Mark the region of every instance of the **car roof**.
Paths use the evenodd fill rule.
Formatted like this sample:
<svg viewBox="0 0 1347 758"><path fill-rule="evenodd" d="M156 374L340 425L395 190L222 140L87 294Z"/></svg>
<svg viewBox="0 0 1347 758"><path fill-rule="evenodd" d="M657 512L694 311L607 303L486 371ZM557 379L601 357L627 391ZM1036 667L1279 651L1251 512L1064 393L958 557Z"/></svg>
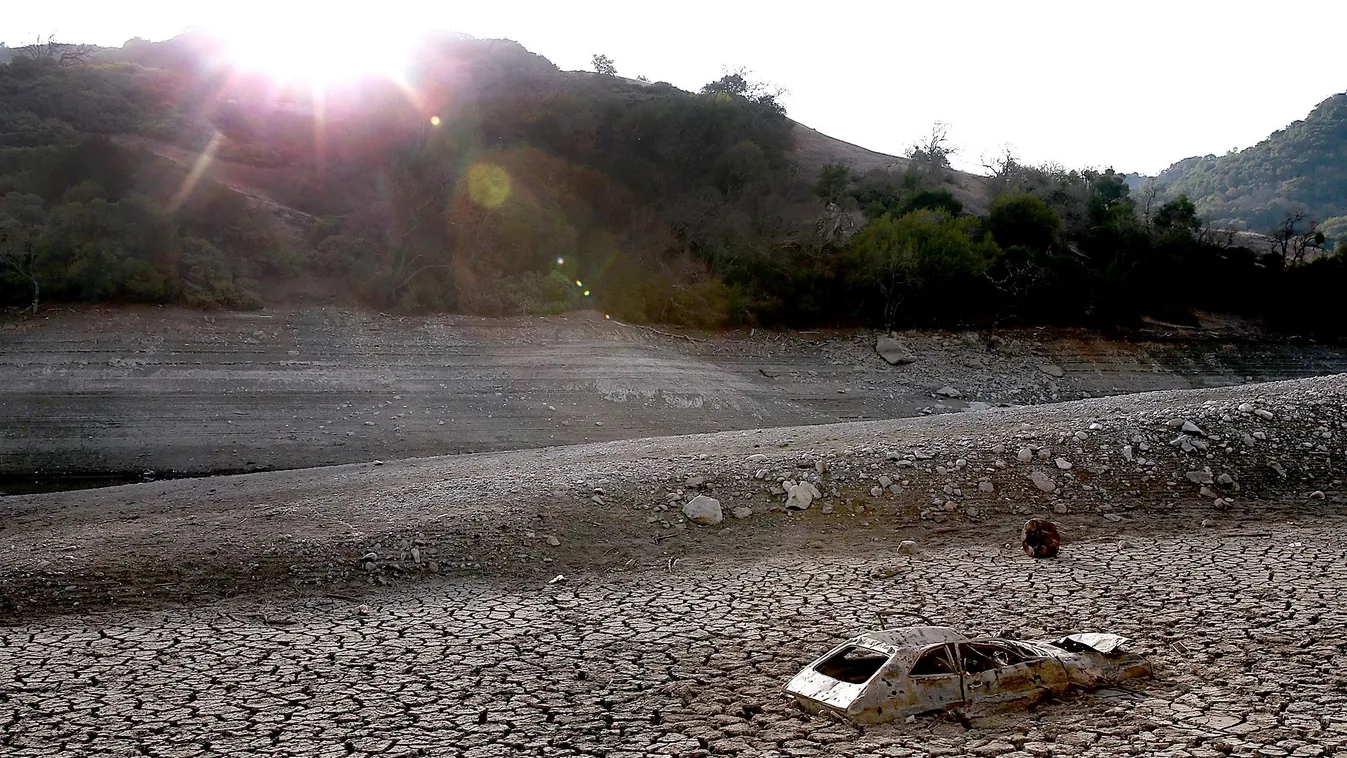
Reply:
<svg viewBox="0 0 1347 758"><path fill-rule="evenodd" d="M955 642L968 641L968 637L952 628L932 626L912 626L867 632L848 640L847 645L857 645L886 653L902 664L913 664L924 650L933 645Z"/></svg>

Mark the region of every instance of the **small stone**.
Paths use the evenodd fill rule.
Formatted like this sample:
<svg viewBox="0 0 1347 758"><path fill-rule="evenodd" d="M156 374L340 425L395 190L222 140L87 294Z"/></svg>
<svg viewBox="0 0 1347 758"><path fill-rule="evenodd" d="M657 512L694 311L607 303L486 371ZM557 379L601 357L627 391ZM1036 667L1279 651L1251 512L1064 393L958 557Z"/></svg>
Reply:
<svg viewBox="0 0 1347 758"><path fill-rule="evenodd" d="M1022 463L1027 463L1031 461L1033 457L1032 451L1029 448L1025 447L1018 450L1016 456L1018 461Z"/></svg>
<svg viewBox="0 0 1347 758"><path fill-rule="evenodd" d="M1072 468L1073 464L1065 459L1060 457L1055 460L1056 467L1061 470L1069 470Z"/></svg>
<svg viewBox="0 0 1347 758"><path fill-rule="evenodd" d="M935 391L935 394L942 397L951 398L958 398L962 397L962 393L958 390L946 385Z"/></svg>
<svg viewBox="0 0 1347 758"><path fill-rule="evenodd" d="M1253 410L1253 406L1248 403L1241 403L1238 407L1238 411L1242 413L1249 413Z"/></svg>
<svg viewBox="0 0 1347 758"><path fill-rule="evenodd" d="M883 488L877 486L871 488L870 492L871 496L877 498L882 496L884 492Z"/></svg>
<svg viewBox="0 0 1347 758"><path fill-rule="evenodd" d="M993 484L990 480L981 480L978 484L979 491L983 493L991 493L995 491L995 488Z"/></svg>
<svg viewBox="0 0 1347 758"><path fill-rule="evenodd" d="M1200 487L1199 494L1201 497L1214 499L1219 496L1209 487L1204 485L1205 486Z"/></svg>
<svg viewBox="0 0 1347 758"><path fill-rule="evenodd" d="M1213 507L1219 510L1227 510L1231 504L1228 501L1222 498L1216 498L1213 503Z"/></svg>
<svg viewBox="0 0 1347 758"><path fill-rule="evenodd" d="M881 475L877 480L880 487L886 488L892 484L893 480L889 476L885 475Z"/></svg>
<svg viewBox="0 0 1347 758"><path fill-rule="evenodd" d="M1309 498L1312 500L1324 500L1326 496L1324 492L1317 490L1309 494Z"/></svg>
<svg viewBox="0 0 1347 758"><path fill-rule="evenodd" d="M1053 509L1055 514L1062 515L1066 515L1069 511L1068 506L1064 503L1057 503Z"/></svg>
<svg viewBox="0 0 1347 758"><path fill-rule="evenodd" d="M906 555L911 555L915 553L917 548L917 543L912 540L902 540L898 546L898 553Z"/></svg>
<svg viewBox="0 0 1347 758"><path fill-rule="evenodd" d="M558 537L553 535L547 537L546 541L549 546L556 547L560 546L561 543Z"/></svg>
<svg viewBox="0 0 1347 758"><path fill-rule="evenodd" d="M1064 377L1064 371L1061 367L1054 364L1044 364L1039 366L1039 369L1043 372L1053 377L1058 378Z"/></svg>
<svg viewBox="0 0 1347 758"><path fill-rule="evenodd" d="M1257 416L1265 420L1273 420L1275 417L1273 413L1264 409L1256 409L1254 412Z"/></svg>
<svg viewBox="0 0 1347 758"><path fill-rule="evenodd" d="M731 512L732 516L737 519L745 519L751 517L753 514L753 508L745 506L741 506L733 509Z"/></svg>
<svg viewBox="0 0 1347 758"><path fill-rule="evenodd" d="M1185 475L1188 479L1194 483L1203 484L1209 484L1213 483L1213 477L1208 471L1188 471Z"/></svg>
<svg viewBox="0 0 1347 758"><path fill-rule="evenodd" d="M1217 483L1223 486L1231 486L1234 482L1233 477L1227 473L1223 473L1217 477Z"/></svg>
<svg viewBox="0 0 1347 758"><path fill-rule="evenodd" d="M700 525L712 525L719 524L723 519L722 507L718 500L702 495L698 495L683 506L683 514L688 520Z"/></svg>
<svg viewBox="0 0 1347 758"><path fill-rule="evenodd" d="M1056 484L1046 473L1036 470L1030 474L1030 478L1037 489L1046 493L1056 492L1057 486Z"/></svg>
<svg viewBox="0 0 1347 758"><path fill-rule="evenodd" d="M1201 520L1201 526L1205 528L1215 526L1216 522L1212 520L1208 519Z"/></svg>
<svg viewBox="0 0 1347 758"><path fill-rule="evenodd" d="M1122 454L1124 458L1128 461L1134 461L1134 453L1132 445L1125 445L1122 449Z"/></svg>
<svg viewBox="0 0 1347 758"><path fill-rule="evenodd" d="M1205 437L1207 434L1199 427L1191 421L1184 421L1181 427L1181 432L1188 434L1193 434Z"/></svg>
<svg viewBox="0 0 1347 758"><path fill-rule="evenodd" d="M991 452L995 455L1001 455L1005 453L1006 448L1004 444L1000 444L998 443L991 448Z"/></svg>

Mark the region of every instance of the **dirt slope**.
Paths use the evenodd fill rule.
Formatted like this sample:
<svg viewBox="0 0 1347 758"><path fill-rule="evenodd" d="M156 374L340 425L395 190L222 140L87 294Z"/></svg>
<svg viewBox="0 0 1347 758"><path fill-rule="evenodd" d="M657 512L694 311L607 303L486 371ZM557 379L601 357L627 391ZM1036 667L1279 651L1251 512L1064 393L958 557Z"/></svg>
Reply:
<svg viewBox="0 0 1347 758"><path fill-rule="evenodd" d="M0 613L13 617L165 599L202 599L279 587L302 589L369 587L446 574L532 577L574 576L697 556L748 557L786 550L849 550L852 546L888 543L940 526L1013 534L1015 524L1034 514L1061 520L1077 539L1124 525L1229 521L1300 503L1341 513L1347 419L1347 375L1220 389L1165 392L934 417L687 436L147 484L0 500L5 550L0 555ZM684 521L681 507L697 493L720 499L725 521L703 528Z"/></svg>
<svg viewBox="0 0 1347 758"><path fill-rule="evenodd" d="M46 312L42 318L3 323L0 330L0 477L0 492L43 477L205 473L289 468L717 431L936 414L965 410L973 403L1023 405L1151 390L1227 385L1347 371L1347 358L1337 348L1266 341L1115 342L1084 332L1012 331L991 351L973 334L914 332L902 335L917 361L892 367L874 354L872 332L792 333L745 331L680 339L606 321L597 313L545 319L399 318L334 309L209 314L164 308ZM935 393L948 386L962 395L951 399Z"/></svg>

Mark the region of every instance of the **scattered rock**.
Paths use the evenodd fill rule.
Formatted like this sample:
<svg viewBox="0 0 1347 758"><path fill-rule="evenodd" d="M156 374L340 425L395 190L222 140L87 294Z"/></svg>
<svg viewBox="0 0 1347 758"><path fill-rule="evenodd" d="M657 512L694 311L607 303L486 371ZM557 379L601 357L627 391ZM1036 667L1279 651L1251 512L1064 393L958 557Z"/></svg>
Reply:
<svg viewBox="0 0 1347 758"><path fill-rule="evenodd" d="M1312 500L1324 500L1326 496L1324 492L1317 490L1309 494L1309 498Z"/></svg>
<svg viewBox="0 0 1347 758"><path fill-rule="evenodd" d="M935 392L936 395L953 399L962 397L962 392L947 385L942 387Z"/></svg>
<svg viewBox="0 0 1347 758"><path fill-rule="evenodd" d="M1036 470L1030 474L1030 478L1036 488L1046 493L1051 493L1056 491L1057 487L1056 483L1046 473Z"/></svg>
<svg viewBox="0 0 1347 758"><path fill-rule="evenodd" d="M722 507L718 500L704 495L699 495L687 503L683 508L683 514L689 521L701 525L712 525L719 524L723 519Z"/></svg>
<svg viewBox="0 0 1347 758"><path fill-rule="evenodd" d="M549 546L556 547L560 546L561 542L560 542L559 538L553 535L546 538L546 541Z"/></svg>
<svg viewBox="0 0 1347 758"><path fill-rule="evenodd" d="M1060 378L1064 377L1064 371L1061 367L1054 364L1044 364L1039 366L1040 371L1056 378Z"/></svg>
<svg viewBox="0 0 1347 758"><path fill-rule="evenodd" d="M1217 483L1223 486L1231 486L1234 482L1233 477L1227 473L1223 473L1217 477Z"/></svg>
<svg viewBox="0 0 1347 758"><path fill-rule="evenodd" d="M804 510L809 508L813 501L822 496L814 485L808 482L802 482L789 487L785 507L792 510Z"/></svg>
<svg viewBox="0 0 1347 758"><path fill-rule="evenodd" d="M898 553L906 555L911 555L915 553L917 548L917 543L912 540L902 540L898 546Z"/></svg>
<svg viewBox="0 0 1347 758"><path fill-rule="evenodd" d="M1275 418L1274 414L1269 411L1260 408L1254 411L1255 415L1264 420L1272 420Z"/></svg>
<svg viewBox="0 0 1347 758"><path fill-rule="evenodd" d="M1016 456L1018 461L1022 463L1029 463L1033 458L1033 452L1027 447L1018 449Z"/></svg>
<svg viewBox="0 0 1347 758"><path fill-rule="evenodd" d="M1128 461L1134 461L1134 453L1132 445L1125 445L1122 449L1122 454L1124 458Z"/></svg>
<svg viewBox="0 0 1347 758"><path fill-rule="evenodd" d="M1212 484L1214 480L1210 472L1204 471L1188 471L1185 476L1191 481L1198 484Z"/></svg>
<svg viewBox="0 0 1347 758"><path fill-rule="evenodd" d="M887 335L883 335L877 338L874 351L890 365L906 365L915 362L916 357L903 343L896 339Z"/></svg>
<svg viewBox="0 0 1347 758"><path fill-rule="evenodd" d="M1181 431L1186 434L1194 434L1204 437L1208 436L1207 433L1191 421L1184 421L1181 427Z"/></svg>
<svg viewBox="0 0 1347 758"><path fill-rule="evenodd" d="M1073 466L1073 464L1065 459L1058 456L1055 461L1057 468L1061 470L1070 470Z"/></svg>
<svg viewBox="0 0 1347 758"><path fill-rule="evenodd" d="M731 512L732 516L737 519L745 519L751 517L753 514L753 508L745 506L735 507Z"/></svg>
<svg viewBox="0 0 1347 758"><path fill-rule="evenodd" d="M995 488L993 484L990 480L981 480L978 485L979 491L983 493L991 493L995 491Z"/></svg>

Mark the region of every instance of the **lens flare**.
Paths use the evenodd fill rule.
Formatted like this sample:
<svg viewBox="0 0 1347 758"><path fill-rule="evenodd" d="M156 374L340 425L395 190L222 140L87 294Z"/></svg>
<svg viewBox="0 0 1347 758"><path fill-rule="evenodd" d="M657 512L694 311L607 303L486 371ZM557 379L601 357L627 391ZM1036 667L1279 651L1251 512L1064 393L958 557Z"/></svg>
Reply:
<svg viewBox="0 0 1347 758"><path fill-rule="evenodd" d="M501 167L491 164L479 163L470 167L467 178L469 195L474 202L486 208L497 208L507 200L511 192L511 183L509 174Z"/></svg>
<svg viewBox="0 0 1347 758"><path fill-rule="evenodd" d="M441 120L439 116L431 116L430 123L434 126L438 126L441 124Z"/></svg>

